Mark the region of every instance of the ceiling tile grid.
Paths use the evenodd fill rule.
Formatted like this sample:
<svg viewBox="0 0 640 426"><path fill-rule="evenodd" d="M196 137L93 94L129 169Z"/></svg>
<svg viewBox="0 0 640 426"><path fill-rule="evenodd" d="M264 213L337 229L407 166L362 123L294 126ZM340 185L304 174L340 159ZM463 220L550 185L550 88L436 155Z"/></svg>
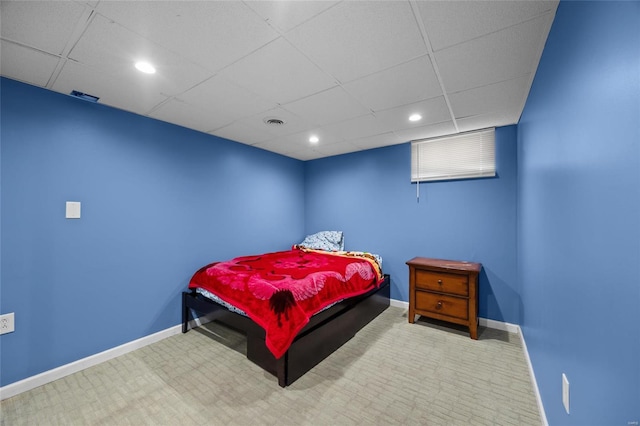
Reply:
<svg viewBox="0 0 640 426"><path fill-rule="evenodd" d="M510 80L502 81L497 83L459 92L452 93L449 97L454 114L456 119L460 119L485 114L489 111L496 112L500 112L511 115L512 121L519 121L518 108L520 103L524 101L522 94L526 93L526 88L530 79L529 75Z"/></svg>
<svg viewBox="0 0 640 426"><path fill-rule="evenodd" d="M267 99L272 100L280 104L290 102L327 89L337 84L333 78L325 73L283 38L278 39L222 70L220 74L231 81Z"/></svg>
<svg viewBox="0 0 640 426"><path fill-rule="evenodd" d="M260 126L265 129L264 131L275 137L281 137L300 132L313 126L313 124L308 122L306 118L294 114L280 107L277 107L244 119L242 120L256 127ZM282 125L269 125L265 122L271 118L280 120L285 123Z"/></svg>
<svg viewBox="0 0 640 426"><path fill-rule="evenodd" d="M127 2L101 1L97 8L98 12L145 38L154 42L212 71L218 71L279 37L278 33L252 10L240 1L196 1L192 2L170 1L131 1Z"/></svg>
<svg viewBox="0 0 640 426"><path fill-rule="evenodd" d="M205 112L205 110L198 108L174 98L160 105L148 114L149 116L160 120L169 122L203 132L207 132L213 129L228 125L234 121L232 116L218 111L214 113Z"/></svg>
<svg viewBox="0 0 640 426"><path fill-rule="evenodd" d="M376 148L393 145L406 142L407 141L398 137L395 133L391 132L385 133L369 137L355 139L349 142L361 149L369 149Z"/></svg>
<svg viewBox="0 0 640 426"><path fill-rule="evenodd" d="M409 2L377 1L345 1L286 34L287 39L302 51L307 53L312 60L341 82L345 83L425 54L425 46Z"/></svg>
<svg viewBox="0 0 640 426"><path fill-rule="evenodd" d="M99 15L93 20L81 38L69 53L69 58L79 63L93 67L111 75L118 76L124 80L141 80L145 77L149 77L138 72L133 65L137 60L147 60L154 63L157 73L151 78L145 78L149 85L154 85L157 90L166 95L177 95L210 76L210 72L203 68L186 60L182 57L130 31L124 27Z"/></svg>
<svg viewBox="0 0 640 426"><path fill-rule="evenodd" d="M66 94L75 89L99 97L101 103L296 158L307 160L481 128L512 124L519 121L558 3L554 1L317 1L226 1L204 2L176 1L0 1L1 32L0 69L3 76ZM156 74L143 75L132 66L137 60L147 60L156 66ZM277 127L265 124L265 118L279 118L286 123ZM420 112L422 119L411 123L408 116ZM314 145L307 140L312 133L321 139Z"/></svg>
<svg viewBox="0 0 640 426"><path fill-rule="evenodd" d="M0 43L0 71L3 76L35 85L45 87L56 69L60 60L57 56L2 40Z"/></svg>
<svg viewBox="0 0 640 426"><path fill-rule="evenodd" d="M257 145L275 137L272 133L266 132L262 123L250 123L245 120L240 120L211 131L209 133L216 136L236 141L241 140L246 144L251 145Z"/></svg>
<svg viewBox="0 0 640 426"><path fill-rule="evenodd" d="M449 135L456 133L456 127L453 122L450 120L439 123L400 130L393 132L401 141L409 141L421 139L425 139Z"/></svg>
<svg viewBox="0 0 640 426"><path fill-rule="evenodd" d="M380 120L372 113L368 114L323 126L322 129L323 129L339 136L346 140L351 140L385 133L387 131L385 126L381 124Z"/></svg>
<svg viewBox="0 0 640 426"><path fill-rule="evenodd" d="M275 108L278 105L274 102L263 99L254 93L231 82L220 75L216 75L189 89L178 96L179 99L205 111L208 110L214 113L220 111L235 118L234 121L242 118Z"/></svg>
<svg viewBox="0 0 640 426"><path fill-rule="evenodd" d="M140 114L140 111L150 111L157 105L167 100L167 96L152 88L145 88L150 82L142 80L141 85L139 81L128 79L123 79L118 76L71 61L67 60L52 87L53 90L62 93L69 94L74 90L99 97L99 102L113 107Z"/></svg>
<svg viewBox="0 0 640 426"><path fill-rule="evenodd" d="M418 58L387 69L344 84L344 88L357 99L373 111L377 111L408 104L442 95L442 89L436 75L429 56L425 55ZM413 82L407 85L406 82Z"/></svg>
<svg viewBox="0 0 640 426"><path fill-rule="evenodd" d="M437 51L519 24L555 10L558 2L548 1L482 1L421 1L417 3L421 18L427 31L433 50Z"/></svg>
<svg viewBox="0 0 640 426"><path fill-rule="evenodd" d="M280 144L283 146L294 147L296 148L309 145L315 150L322 146L330 145L338 143L344 140L339 134L334 133L329 130L320 128L311 128L304 131L277 138L271 142ZM322 143L314 143L309 140L313 136L317 136Z"/></svg>
<svg viewBox="0 0 640 426"><path fill-rule="evenodd" d="M14 41L41 51L56 55L62 54L65 47L85 9L83 5L73 2L42 2L20 1L1 1L0 27L3 40Z"/></svg>
<svg viewBox="0 0 640 426"><path fill-rule="evenodd" d="M401 106L377 112L376 115L382 124L388 129L394 131L437 123L451 119L451 115L444 97L439 97L430 99L411 104ZM422 120L414 122L408 122L408 117L416 112L422 116Z"/></svg>
<svg viewBox="0 0 640 426"><path fill-rule="evenodd" d="M363 149L352 142L343 141L337 143L331 144L327 144L319 145L313 149L317 155L310 159L315 159L325 157L344 154L359 151Z"/></svg>
<svg viewBox="0 0 640 426"><path fill-rule="evenodd" d="M332 88L305 98L283 105L283 108L299 116L309 117L309 122L316 125L323 125L337 122L363 115L370 111L361 104L341 87L336 86Z"/></svg>
<svg viewBox="0 0 640 426"><path fill-rule="evenodd" d="M251 8L267 22L279 31L283 33L289 31L317 15L339 3L338 1L321 0L290 1L245 1L244 3Z"/></svg>
<svg viewBox="0 0 640 426"><path fill-rule="evenodd" d="M474 88L513 78L530 73L533 67L536 53L540 48L542 30L547 26L544 16L536 19L486 35L435 53L435 57L441 72L446 91L456 92L466 89Z"/></svg>

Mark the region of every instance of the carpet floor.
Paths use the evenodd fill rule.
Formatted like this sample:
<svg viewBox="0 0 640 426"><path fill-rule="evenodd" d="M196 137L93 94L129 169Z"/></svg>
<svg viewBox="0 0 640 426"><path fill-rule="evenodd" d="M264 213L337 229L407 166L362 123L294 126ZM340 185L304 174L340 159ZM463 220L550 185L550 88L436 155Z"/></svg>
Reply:
<svg viewBox="0 0 640 426"><path fill-rule="evenodd" d="M519 336L502 331L480 327L478 341L471 340L464 329L430 320L419 319L415 324L408 324L406 309L391 307L360 331L356 336L292 385L283 389L278 386L277 379L245 358L246 341L243 335L215 323L210 323L184 334L175 335L158 342L0 402L0 424L5 425L328 425L538 425L542 424L525 357Z"/></svg>

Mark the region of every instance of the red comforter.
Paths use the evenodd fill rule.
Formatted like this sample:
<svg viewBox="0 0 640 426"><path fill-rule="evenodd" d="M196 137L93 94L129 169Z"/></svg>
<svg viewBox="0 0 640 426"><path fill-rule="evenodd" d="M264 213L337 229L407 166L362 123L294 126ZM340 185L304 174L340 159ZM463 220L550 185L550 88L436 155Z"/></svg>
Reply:
<svg viewBox="0 0 640 426"><path fill-rule="evenodd" d="M310 317L327 306L342 299L362 294L380 285L382 278L381 271L371 255L358 252L331 253L294 247L292 250L252 256L239 257L229 261L210 264L197 271L190 281L189 288L202 288L216 295L221 299L241 309L266 331L266 345L277 359L286 352L296 335L308 322Z"/></svg>

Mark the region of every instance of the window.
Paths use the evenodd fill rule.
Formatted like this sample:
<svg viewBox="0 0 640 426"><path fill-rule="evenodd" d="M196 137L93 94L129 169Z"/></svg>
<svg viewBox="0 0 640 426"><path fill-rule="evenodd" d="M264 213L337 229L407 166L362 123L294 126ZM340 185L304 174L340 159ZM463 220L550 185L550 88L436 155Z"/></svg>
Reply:
<svg viewBox="0 0 640 426"><path fill-rule="evenodd" d="M495 176L495 128L450 136L412 141L411 147L411 182L475 178Z"/></svg>

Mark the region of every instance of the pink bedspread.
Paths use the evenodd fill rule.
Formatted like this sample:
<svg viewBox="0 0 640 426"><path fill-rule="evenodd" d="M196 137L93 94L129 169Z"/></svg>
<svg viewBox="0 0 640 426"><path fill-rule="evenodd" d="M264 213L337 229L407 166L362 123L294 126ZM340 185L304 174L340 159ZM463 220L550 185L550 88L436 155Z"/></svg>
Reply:
<svg viewBox="0 0 640 426"><path fill-rule="evenodd" d="M294 247L292 250L252 256L239 257L229 261L210 264L197 271L190 281L189 288L203 288L242 310L266 331L266 345L276 358L280 358L288 349L298 332L308 323L311 316L331 304L343 299L365 293L381 284L383 277L377 264L369 254L358 252L325 252Z"/></svg>

